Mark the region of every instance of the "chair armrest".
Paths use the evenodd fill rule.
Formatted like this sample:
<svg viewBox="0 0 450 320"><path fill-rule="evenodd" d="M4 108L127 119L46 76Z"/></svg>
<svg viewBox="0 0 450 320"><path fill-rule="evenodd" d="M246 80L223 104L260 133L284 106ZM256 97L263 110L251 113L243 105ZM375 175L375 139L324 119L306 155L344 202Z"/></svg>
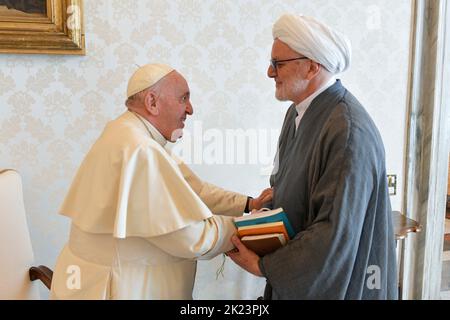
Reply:
<svg viewBox="0 0 450 320"><path fill-rule="evenodd" d="M34 266L29 269L29 276L31 281L40 280L42 281L45 286L49 289L51 288L51 283L53 274L52 270L45 266L41 265L42 266L34 267Z"/></svg>

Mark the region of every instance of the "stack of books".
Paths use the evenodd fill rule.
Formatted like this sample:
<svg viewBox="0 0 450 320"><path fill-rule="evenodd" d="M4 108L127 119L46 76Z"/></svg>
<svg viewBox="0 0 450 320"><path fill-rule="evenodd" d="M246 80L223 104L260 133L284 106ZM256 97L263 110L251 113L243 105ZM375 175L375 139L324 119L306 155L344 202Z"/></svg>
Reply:
<svg viewBox="0 0 450 320"><path fill-rule="evenodd" d="M282 208L271 210L267 210L235 218L234 222L236 226L238 236L246 247L258 254L259 256L263 256L274 251L283 246L292 238L294 237L295 233L288 219L286 214Z"/></svg>

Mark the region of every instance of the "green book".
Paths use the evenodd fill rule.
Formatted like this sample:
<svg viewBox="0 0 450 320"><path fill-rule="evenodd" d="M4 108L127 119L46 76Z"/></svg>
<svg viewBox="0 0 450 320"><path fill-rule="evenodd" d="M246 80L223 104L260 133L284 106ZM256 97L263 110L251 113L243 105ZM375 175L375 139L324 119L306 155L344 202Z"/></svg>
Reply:
<svg viewBox="0 0 450 320"><path fill-rule="evenodd" d="M245 226L255 225L267 223L278 222L283 222L285 226L289 236L292 239L295 235L294 229L292 227L287 217L287 215L282 208L277 208L277 209L261 211L252 214L248 214L240 217L234 218L234 222L237 228Z"/></svg>

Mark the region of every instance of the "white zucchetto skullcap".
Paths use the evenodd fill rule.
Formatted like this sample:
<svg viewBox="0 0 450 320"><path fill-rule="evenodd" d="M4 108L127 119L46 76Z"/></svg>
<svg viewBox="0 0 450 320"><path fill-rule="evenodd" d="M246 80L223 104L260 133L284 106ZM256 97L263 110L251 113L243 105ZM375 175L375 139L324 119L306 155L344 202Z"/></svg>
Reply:
<svg viewBox="0 0 450 320"><path fill-rule="evenodd" d="M289 46L293 50L324 66L330 73L337 74L343 72L348 69L350 64L352 51L349 39L341 33L332 29L319 21L311 17L301 15L285 14L278 19L273 27L273 40L278 39Z"/></svg>
<svg viewBox="0 0 450 320"><path fill-rule="evenodd" d="M171 72L175 70L171 67L167 65L163 64L148 64L141 67L133 74L129 80L127 90L127 96L128 98L139 92L140 92L150 87L155 84L160 80Z"/></svg>

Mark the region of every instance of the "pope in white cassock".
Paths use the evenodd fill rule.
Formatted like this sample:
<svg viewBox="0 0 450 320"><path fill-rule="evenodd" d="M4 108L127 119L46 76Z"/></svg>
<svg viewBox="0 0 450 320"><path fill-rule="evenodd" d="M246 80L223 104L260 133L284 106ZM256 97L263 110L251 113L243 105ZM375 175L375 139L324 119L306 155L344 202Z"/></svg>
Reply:
<svg viewBox="0 0 450 320"><path fill-rule="evenodd" d="M92 147L80 167L60 210L62 214L72 219L70 237L57 260L52 281L51 294L52 299L192 299L197 259L209 259L235 248L229 240L235 232L232 216L239 216L246 210L259 209L264 202L271 200L272 190L266 189L255 199L217 187L202 181L183 163L173 158L164 148L167 141L176 141L181 136L186 118L193 113L187 81L169 65L151 64L139 68L129 80L127 94L127 111L115 120L108 123L100 137Z"/></svg>

